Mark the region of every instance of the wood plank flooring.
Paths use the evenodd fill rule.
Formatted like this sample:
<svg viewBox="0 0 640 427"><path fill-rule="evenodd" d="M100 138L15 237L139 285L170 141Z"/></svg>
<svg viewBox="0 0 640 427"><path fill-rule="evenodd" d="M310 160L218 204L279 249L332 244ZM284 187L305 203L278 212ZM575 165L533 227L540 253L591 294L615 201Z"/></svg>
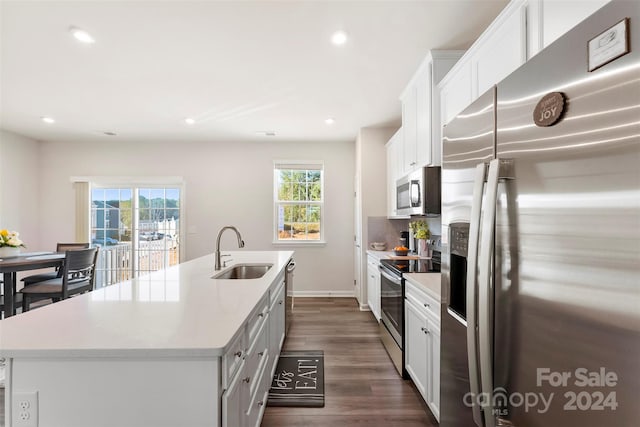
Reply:
<svg viewBox="0 0 640 427"><path fill-rule="evenodd" d="M284 350L323 350L325 355L325 408L267 407L261 427L318 427L322 426L391 427L429 427L438 425L413 384L400 378L379 339L378 325L371 313L359 311L356 300L345 298L296 298L293 321Z"/></svg>

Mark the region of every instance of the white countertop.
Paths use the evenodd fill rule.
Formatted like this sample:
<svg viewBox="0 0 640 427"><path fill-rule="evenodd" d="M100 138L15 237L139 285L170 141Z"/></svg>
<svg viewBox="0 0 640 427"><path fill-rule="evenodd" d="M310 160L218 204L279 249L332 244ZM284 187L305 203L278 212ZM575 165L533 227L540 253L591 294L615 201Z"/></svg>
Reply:
<svg viewBox="0 0 640 427"><path fill-rule="evenodd" d="M394 251L378 251L370 249L366 251L367 254L378 259L378 260L385 259L389 257L394 255Z"/></svg>
<svg viewBox="0 0 640 427"><path fill-rule="evenodd" d="M406 273L402 275L413 284L438 301L441 301L441 273Z"/></svg>
<svg viewBox="0 0 640 427"><path fill-rule="evenodd" d="M271 263L275 265L261 278L249 280L214 280L214 258L212 254L136 279L103 288L0 321L0 357L26 356L86 356L90 357L115 356L138 357L152 356L163 357L188 356L218 356L233 337L293 255L293 251L224 251L232 255L233 263Z"/></svg>
<svg viewBox="0 0 640 427"><path fill-rule="evenodd" d="M403 259L403 257L397 255L392 251L375 251L372 249L367 249L367 255L371 255L373 257L378 259L379 262L382 259ZM418 255L414 253L409 254L409 256L413 257L417 257ZM421 259L431 259L431 257L418 257Z"/></svg>

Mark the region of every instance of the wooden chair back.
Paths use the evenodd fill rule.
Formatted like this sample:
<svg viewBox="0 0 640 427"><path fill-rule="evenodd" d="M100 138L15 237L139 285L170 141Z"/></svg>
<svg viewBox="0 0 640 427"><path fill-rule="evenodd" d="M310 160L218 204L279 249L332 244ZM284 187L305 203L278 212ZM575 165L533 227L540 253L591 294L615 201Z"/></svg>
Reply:
<svg viewBox="0 0 640 427"><path fill-rule="evenodd" d="M69 294L69 285L74 285L73 292L76 293L86 290L93 290L95 278L95 266L97 258L98 248L88 248L84 249L67 250L65 253L65 261L62 270L62 276L63 280L62 287L62 299L68 298ZM74 286L82 284L81 288Z"/></svg>

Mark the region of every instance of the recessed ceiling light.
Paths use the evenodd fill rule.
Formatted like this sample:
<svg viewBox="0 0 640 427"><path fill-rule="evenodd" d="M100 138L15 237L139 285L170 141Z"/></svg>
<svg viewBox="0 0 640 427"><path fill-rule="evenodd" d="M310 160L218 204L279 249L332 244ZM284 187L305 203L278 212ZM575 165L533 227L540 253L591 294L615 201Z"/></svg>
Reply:
<svg viewBox="0 0 640 427"><path fill-rule="evenodd" d="M87 32L86 31L74 26L69 27L69 31L73 36L74 38L80 42L87 44L91 44L95 43L95 39Z"/></svg>
<svg viewBox="0 0 640 427"><path fill-rule="evenodd" d="M325 118L325 123L328 125L333 125L335 123L335 119L331 118L327 118L326 120Z"/></svg>
<svg viewBox="0 0 640 427"><path fill-rule="evenodd" d="M185 117L184 122L189 125L194 125L196 121L194 120L196 119L190 118L186 118Z"/></svg>
<svg viewBox="0 0 640 427"><path fill-rule="evenodd" d="M332 35L331 40L333 44L338 45L342 45L346 43L347 39L348 38L346 33L342 31L337 31Z"/></svg>
<svg viewBox="0 0 640 427"><path fill-rule="evenodd" d="M46 116L44 116L40 118L42 121L48 124L52 124L56 122L55 121L53 118Z"/></svg>
<svg viewBox="0 0 640 427"><path fill-rule="evenodd" d="M275 136L276 134L276 132L272 130L268 130L270 131L255 131L256 135L267 136Z"/></svg>

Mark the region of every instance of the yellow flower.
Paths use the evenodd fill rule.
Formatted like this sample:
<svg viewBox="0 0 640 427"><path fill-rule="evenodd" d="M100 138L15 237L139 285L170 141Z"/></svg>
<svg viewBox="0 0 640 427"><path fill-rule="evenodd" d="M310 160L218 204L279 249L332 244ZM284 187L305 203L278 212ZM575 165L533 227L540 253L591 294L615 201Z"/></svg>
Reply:
<svg viewBox="0 0 640 427"><path fill-rule="evenodd" d="M2 229L4 230L0 230L0 235L4 236L2 237L7 237L9 233L7 229Z"/></svg>

